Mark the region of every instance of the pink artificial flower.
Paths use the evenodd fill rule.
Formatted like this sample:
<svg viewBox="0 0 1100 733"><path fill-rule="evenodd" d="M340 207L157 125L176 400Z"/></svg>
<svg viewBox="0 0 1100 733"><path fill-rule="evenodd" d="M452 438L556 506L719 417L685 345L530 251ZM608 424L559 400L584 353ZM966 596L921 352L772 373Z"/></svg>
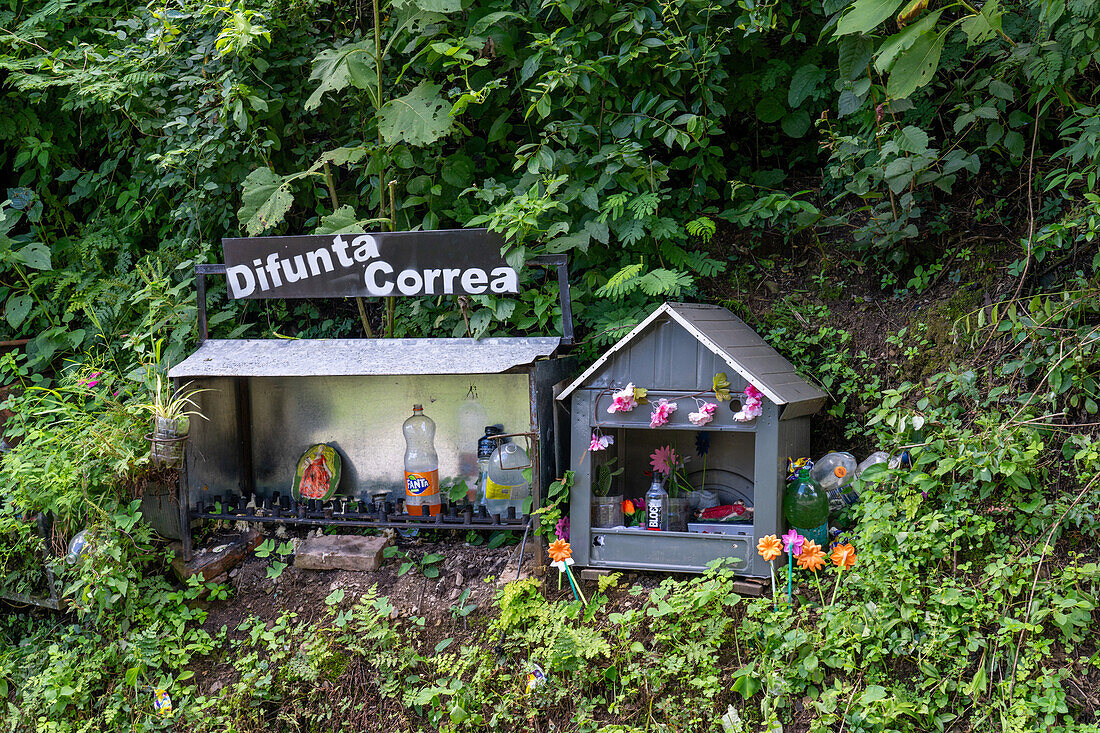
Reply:
<svg viewBox="0 0 1100 733"><path fill-rule="evenodd" d="M782 536L784 551L796 556L800 555L802 547L806 540L793 527L790 531Z"/></svg>
<svg viewBox="0 0 1100 733"><path fill-rule="evenodd" d="M637 405L634 394L634 386L632 382L622 389L612 394L612 403L607 409L608 413L625 412L631 412Z"/></svg>
<svg viewBox="0 0 1100 733"><path fill-rule="evenodd" d="M745 399L743 400L741 410L734 414L733 419L739 422L749 422L762 414L763 400L763 394L756 388L752 384L748 384L744 392Z"/></svg>
<svg viewBox="0 0 1100 733"><path fill-rule="evenodd" d="M691 423L696 426L703 426L711 422L717 409L717 404L708 402L701 405L698 412L689 413L688 418Z"/></svg>
<svg viewBox="0 0 1100 733"><path fill-rule="evenodd" d="M663 446L656 449L651 456L651 465L654 471L667 476L671 474L680 460L671 446Z"/></svg>
<svg viewBox="0 0 1100 733"><path fill-rule="evenodd" d="M614 440L613 436L603 435L593 431L589 449L592 452L605 450L609 446L614 444Z"/></svg>
<svg viewBox="0 0 1100 733"><path fill-rule="evenodd" d="M676 402L670 402L662 397L654 407L651 416L650 427L653 428L662 426L668 423L671 415L679 408Z"/></svg>

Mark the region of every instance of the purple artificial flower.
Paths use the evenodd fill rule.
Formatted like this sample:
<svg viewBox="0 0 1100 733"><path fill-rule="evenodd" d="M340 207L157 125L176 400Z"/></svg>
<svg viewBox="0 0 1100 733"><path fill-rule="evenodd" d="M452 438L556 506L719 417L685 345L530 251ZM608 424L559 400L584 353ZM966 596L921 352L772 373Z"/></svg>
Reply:
<svg viewBox="0 0 1100 733"><path fill-rule="evenodd" d="M569 538L570 521L568 517L562 517L560 518L555 527L555 533L558 539L568 542Z"/></svg>
<svg viewBox="0 0 1100 733"><path fill-rule="evenodd" d="M793 527L789 532L782 536L783 546L785 551L797 557L801 554L802 547L806 539L796 531Z"/></svg>

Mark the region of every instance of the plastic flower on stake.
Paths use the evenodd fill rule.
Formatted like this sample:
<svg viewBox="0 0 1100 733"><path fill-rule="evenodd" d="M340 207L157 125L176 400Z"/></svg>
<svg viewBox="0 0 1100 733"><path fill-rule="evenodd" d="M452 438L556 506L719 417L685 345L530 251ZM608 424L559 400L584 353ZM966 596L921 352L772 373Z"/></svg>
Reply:
<svg viewBox="0 0 1100 733"><path fill-rule="evenodd" d="M576 599L587 605L587 602L572 573L570 566L575 563L571 556L571 545L563 539L559 539L549 545L548 553L552 560L551 567L559 569L559 581L562 574L566 576Z"/></svg>
<svg viewBox="0 0 1100 733"><path fill-rule="evenodd" d="M838 545L832 552L831 559L833 563L837 568L837 578L832 596L830 601L830 605L834 604L839 587L841 576L845 570L849 569L855 564L856 554L853 545L847 544Z"/></svg>
<svg viewBox="0 0 1100 733"><path fill-rule="evenodd" d="M806 540L793 528L782 537L782 542L783 550L788 554L788 603L791 603L793 596L793 567L794 557L799 555Z"/></svg>
<svg viewBox="0 0 1100 733"><path fill-rule="evenodd" d="M809 570L815 572L825 566L825 555L822 549L817 543L806 539L797 558L797 563L800 568Z"/></svg>
<svg viewBox="0 0 1100 733"><path fill-rule="evenodd" d="M796 557L801 553L803 545L807 540L794 529L792 529L782 536L783 550L789 554Z"/></svg>
<svg viewBox="0 0 1100 733"><path fill-rule="evenodd" d="M665 398L661 398L653 408L651 415L650 427L654 428L663 426L667 424L672 414L677 411L678 407L677 402L670 402Z"/></svg>
<svg viewBox="0 0 1100 733"><path fill-rule="evenodd" d="M770 563L780 555L782 551L782 542L774 535L767 535L758 542L758 552L765 561Z"/></svg>
<svg viewBox="0 0 1100 733"><path fill-rule="evenodd" d="M757 547L759 555L768 563L771 576L773 593L773 608L775 603L775 577L774 560L782 553L782 543L774 534L765 536L761 539Z"/></svg>

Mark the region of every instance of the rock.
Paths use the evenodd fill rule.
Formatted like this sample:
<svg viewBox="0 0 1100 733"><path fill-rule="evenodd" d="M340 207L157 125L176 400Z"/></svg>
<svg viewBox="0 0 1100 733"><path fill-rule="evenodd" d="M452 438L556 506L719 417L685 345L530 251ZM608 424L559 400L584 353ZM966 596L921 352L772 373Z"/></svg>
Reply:
<svg viewBox="0 0 1100 733"><path fill-rule="evenodd" d="M213 683L210 688L209 694L213 695L219 692L225 685L224 681L218 680Z"/></svg>
<svg viewBox="0 0 1100 733"><path fill-rule="evenodd" d="M230 578L234 578L238 576L239 574L239 568L235 568L229 572L229 576Z"/></svg>
<svg viewBox="0 0 1100 733"><path fill-rule="evenodd" d="M322 535L317 537L309 537L301 542L295 555L294 566L304 570L331 570L338 569L362 572L378 570L383 560L383 550L389 543L386 538L378 536Z"/></svg>
<svg viewBox="0 0 1100 733"><path fill-rule="evenodd" d="M461 588L464 582L464 577L462 573L458 572L455 577L455 586Z"/></svg>
<svg viewBox="0 0 1100 733"><path fill-rule="evenodd" d="M201 574L204 580L210 580L227 573L244 559L261 541L261 534L253 529L246 533L232 533L220 536L213 542L213 549L202 548L195 551L192 560L186 563L178 555L171 563L172 568L181 579Z"/></svg>

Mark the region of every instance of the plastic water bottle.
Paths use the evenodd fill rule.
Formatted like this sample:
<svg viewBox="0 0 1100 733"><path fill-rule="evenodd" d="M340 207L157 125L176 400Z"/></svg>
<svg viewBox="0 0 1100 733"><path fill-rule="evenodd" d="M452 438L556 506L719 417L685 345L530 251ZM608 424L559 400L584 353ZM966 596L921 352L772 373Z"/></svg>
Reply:
<svg viewBox="0 0 1100 733"><path fill-rule="evenodd" d="M849 483L856 477L857 461L851 453L843 452L830 452L815 462L811 474L812 478L827 492L845 485Z"/></svg>
<svg viewBox="0 0 1100 733"><path fill-rule="evenodd" d="M434 438L436 427L434 421L424 415L422 405L417 404L413 406L413 414L403 422L402 429L406 443L406 450L404 459L406 506L407 513L414 516L437 515L441 512L441 499L439 493L438 466L438 458L434 445Z"/></svg>
<svg viewBox="0 0 1100 733"><path fill-rule="evenodd" d="M486 484L488 475L489 461L496 447L497 441L492 437L503 433L503 427L499 425L484 426L484 434L477 440L477 462L478 472L473 492L475 496L470 498L478 504L484 504Z"/></svg>
<svg viewBox="0 0 1100 733"><path fill-rule="evenodd" d="M669 496L664 488L662 479L655 476L645 496L645 529L655 531L667 531L669 524L669 515L670 509Z"/></svg>
<svg viewBox="0 0 1100 733"><path fill-rule="evenodd" d="M479 460L477 447L480 443L480 432L488 420L486 411L477 396L476 388L471 386L469 392L457 411L459 452L458 457L459 475L466 480L469 486L473 487L479 476Z"/></svg>
<svg viewBox="0 0 1100 733"><path fill-rule="evenodd" d="M827 523L829 512L829 504L826 493L812 476L810 470L804 468L799 470L794 481L787 484L783 499L783 511L789 527L796 530L800 534L822 547L827 547L828 535Z"/></svg>
<svg viewBox="0 0 1100 733"><path fill-rule="evenodd" d="M530 487L523 474L524 469L529 467L530 462L526 452L515 443L508 442L498 445L491 455L488 462L488 470L485 483L485 505L489 514L499 514L504 518L509 507L514 507L516 517L523 516L523 502L530 494Z"/></svg>

